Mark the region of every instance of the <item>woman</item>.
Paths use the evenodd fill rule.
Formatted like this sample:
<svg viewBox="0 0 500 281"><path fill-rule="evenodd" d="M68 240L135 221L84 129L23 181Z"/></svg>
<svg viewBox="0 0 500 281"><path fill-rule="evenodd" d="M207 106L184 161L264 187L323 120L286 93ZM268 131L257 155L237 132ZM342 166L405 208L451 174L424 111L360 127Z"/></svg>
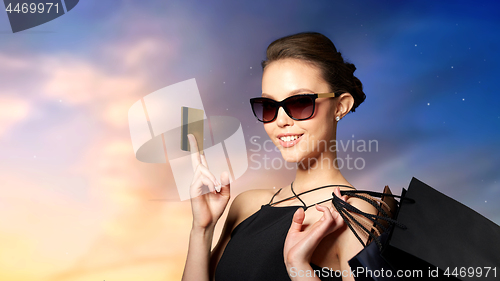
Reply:
<svg viewBox="0 0 500 281"><path fill-rule="evenodd" d="M354 110L365 98L360 81L352 75L356 68L352 64L346 63L328 38L318 33L300 33L276 40L267 48L267 60L263 61L262 98L251 99L252 108L256 117L264 123L264 128L287 162L297 162L297 173L292 183L278 191L271 189L255 189L244 192L235 198L230 208L220 239L215 248L211 250L214 228L229 200L230 189L228 173L223 173L219 181L209 170L204 156L197 153L191 154L195 175L191 186L193 222L183 280L261 280L327 280L336 274L343 276L330 280L354 280L347 261L357 254L363 247L332 206L332 192L364 212L375 214L377 209L361 199L341 197L340 190L354 189L337 168L336 161L336 149L330 146L336 138L337 123L348 113ZM194 137L189 135L190 145L196 150L197 145ZM209 186L210 193L200 195L203 185ZM361 239L367 242L368 234L358 232Z"/></svg>

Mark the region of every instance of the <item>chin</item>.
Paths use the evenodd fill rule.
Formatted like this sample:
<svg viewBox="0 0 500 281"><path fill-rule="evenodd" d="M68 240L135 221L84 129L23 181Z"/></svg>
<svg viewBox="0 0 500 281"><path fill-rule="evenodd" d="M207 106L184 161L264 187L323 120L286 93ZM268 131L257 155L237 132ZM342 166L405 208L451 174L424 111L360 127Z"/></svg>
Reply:
<svg viewBox="0 0 500 281"><path fill-rule="evenodd" d="M300 155L290 153L284 154L282 152L282 156L285 161L291 163L298 163L304 157L298 156Z"/></svg>

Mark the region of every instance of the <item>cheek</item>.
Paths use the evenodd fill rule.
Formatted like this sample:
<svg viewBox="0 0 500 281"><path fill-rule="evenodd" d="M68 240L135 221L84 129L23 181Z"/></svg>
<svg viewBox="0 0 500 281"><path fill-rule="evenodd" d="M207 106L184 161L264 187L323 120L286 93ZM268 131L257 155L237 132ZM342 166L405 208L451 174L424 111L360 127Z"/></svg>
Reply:
<svg viewBox="0 0 500 281"><path fill-rule="evenodd" d="M324 102L325 103L317 104L316 107L315 112L312 118L308 120L307 120L310 124L307 125L312 129L319 130L324 130L328 128L332 128L334 123L334 114L335 112L330 103Z"/></svg>
<svg viewBox="0 0 500 281"><path fill-rule="evenodd" d="M310 141L314 143L318 142L320 140L330 140L333 136L334 127L333 123L330 119L330 116L327 114L318 112L318 113L314 118L307 120L303 121L302 127L308 132Z"/></svg>
<svg viewBox="0 0 500 281"><path fill-rule="evenodd" d="M265 124L263 125L265 130L268 135L270 135L271 131L271 127L269 125Z"/></svg>
<svg viewBox="0 0 500 281"><path fill-rule="evenodd" d="M333 126L333 122L335 113L335 108L332 102L328 101L324 101L320 102L316 102L314 114L310 120L313 121L323 122L323 125L332 124Z"/></svg>
<svg viewBox="0 0 500 281"><path fill-rule="evenodd" d="M317 104L316 107L318 115L319 116L321 116L321 118L325 118L325 121L328 122L333 123L333 119L330 120L329 118L333 116L335 113L335 107L332 101L325 101L324 102Z"/></svg>
<svg viewBox="0 0 500 281"><path fill-rule="evenodd" d="M275 142L273 135L273 129L272 124L275 122L272 122L268 124L264 124L264 128L267 134L272 141Z"/></svg>

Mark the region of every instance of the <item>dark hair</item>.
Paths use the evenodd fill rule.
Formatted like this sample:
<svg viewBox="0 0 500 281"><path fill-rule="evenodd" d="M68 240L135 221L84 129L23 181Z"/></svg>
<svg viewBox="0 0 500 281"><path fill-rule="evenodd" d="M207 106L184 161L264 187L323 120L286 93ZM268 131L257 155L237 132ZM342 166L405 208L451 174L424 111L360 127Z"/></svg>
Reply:
<svg viewBox="0 0 500 281"><path fill-rule="evenodd" d="M267 59L261 62L263 69L273 62L283 59L297 59L305 61L319 68L322 74L322 78L329 84L331 92L350 93L354 99L354 103L351 111L354 112L357 107L365 100L366 96L363 91L362 84L358 78L353 75L356 68L353 64L345 61L334 45L331 40L322 34L314 32L305 32L284 37L276 40L269 45L266 53Z"/></svg>

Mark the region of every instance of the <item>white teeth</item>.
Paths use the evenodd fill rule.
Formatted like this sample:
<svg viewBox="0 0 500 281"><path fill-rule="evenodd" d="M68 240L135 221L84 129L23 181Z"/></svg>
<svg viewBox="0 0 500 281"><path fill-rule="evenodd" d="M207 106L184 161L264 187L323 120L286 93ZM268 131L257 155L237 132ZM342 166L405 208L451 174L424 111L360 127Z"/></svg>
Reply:
<svg viewBox="0 0 500 281"><path fill-rule="evenodd" d="M280 139L285 142L293 141L299 138L299 135L295 135L293 136L289 136L281 137Z"/></svg>

